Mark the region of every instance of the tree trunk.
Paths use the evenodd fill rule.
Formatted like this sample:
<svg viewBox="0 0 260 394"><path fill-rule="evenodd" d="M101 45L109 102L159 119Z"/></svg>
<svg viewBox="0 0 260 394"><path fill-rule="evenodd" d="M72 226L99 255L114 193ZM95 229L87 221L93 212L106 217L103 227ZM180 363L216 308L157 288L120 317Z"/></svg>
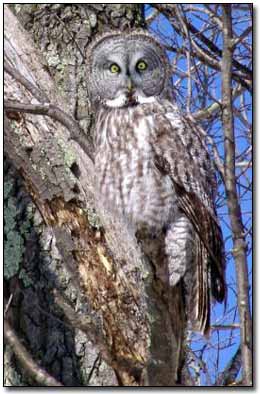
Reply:
<svg viewBox="0 0 260 394"><path fill-rule="evenodd" d="M135 238L117 218L112 217L95 203L94 169L92 160L91 129L92 117L89 111L83 54L91 37L108 26L117 28L136 27L142 22L142 11L138 5L89 5L13 5L20 19L30 31L39 47L35 49L33 41L6 5L5 8L5 153L7 157L5 164L5 282L6 319L5 385L13 386L49 384L54 379L66 386L106 385L145 386L171 386L176 384L182 334L175 328L176 313L168 306L153 268L142 253ZM46 56L47 64L40 54L39 49ZM43 370L37 373L37 363Z"/></svg>
<svg viewBox="0 0 260 394"><path fill-rule="evenodd" d="M241 208L238 200L235 161L236 156L235 149L234 121L233 116L232 93L232 54L233 50L232 23L232 9L230 4L222 5L223 15L223 49L222 72L222 94L223 116L223 123L225 143L225 185L227 197L227 203L230 216L233 239L233 254L235 262L238 287L238 306L240 318L241 352L242 357L243 379L244 386L252 386L252 329L250 309L249 292L248 274L246 250L247 246L246 244L242 219Z"/></svg>

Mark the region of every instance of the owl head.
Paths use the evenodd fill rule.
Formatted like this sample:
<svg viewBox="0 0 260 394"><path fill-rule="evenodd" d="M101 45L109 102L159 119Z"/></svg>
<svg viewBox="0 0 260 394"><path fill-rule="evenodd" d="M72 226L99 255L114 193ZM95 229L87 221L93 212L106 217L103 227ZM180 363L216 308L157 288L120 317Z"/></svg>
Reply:
<svg viewBox="0 0 260 394"><path fill-rule="evenodd" d="M152 102L157 98L169 98L170 71L170 67L168 59L163 48L151 35L146 32L137 30L129 33L111 32L103 34L96 38L89 46L87 50L88 86L90 97L93 104L114 108L118 108Z"/></svg>

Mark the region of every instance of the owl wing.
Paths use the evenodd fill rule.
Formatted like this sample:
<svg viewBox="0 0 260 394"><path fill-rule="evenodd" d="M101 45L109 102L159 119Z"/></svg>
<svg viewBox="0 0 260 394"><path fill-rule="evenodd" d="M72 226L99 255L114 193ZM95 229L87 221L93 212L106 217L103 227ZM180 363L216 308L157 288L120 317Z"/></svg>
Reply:
<svg viewBox="0 0 260 394"><path fill-rule="evenodd" d="M224 250L222 232L216 214L214 203L216 188L215 172L206 147L200 132L194 123L175 112L157 115L156 126L159 131L155 147L156 165L162 173L167 174L171 177L178 197L178 204L181 211L188 217L196 232L195 243L192 284L190 290L189 319L192 323L194 329L203 332L207 330L209 325L210 307L209 285L208 276L210 271L210 284L212 296L220 303L225 299L226 291L225 278L224 274L225 270Z"/></svg>

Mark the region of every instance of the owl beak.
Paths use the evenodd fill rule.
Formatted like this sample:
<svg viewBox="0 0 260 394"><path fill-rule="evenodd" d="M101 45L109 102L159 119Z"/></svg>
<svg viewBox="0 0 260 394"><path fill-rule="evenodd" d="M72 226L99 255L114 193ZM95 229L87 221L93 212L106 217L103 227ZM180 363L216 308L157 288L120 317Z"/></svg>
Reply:
<svg viewBox="0 0 260 394"><path fill-rule="evenodd" d="M129 79L127 83L127 89L130 94L132 93L133 89L133 87L131 79Z"/></svg>
<svg viewBox="0 0 260 394"><path fill-rule="evenodd" d="M128 79L127 83L128 99L128 104L132 105L136 105L137 103L136 104L136 99L134 95L135 91L134 93L134 87L132 82L131 79Z"/></svg>

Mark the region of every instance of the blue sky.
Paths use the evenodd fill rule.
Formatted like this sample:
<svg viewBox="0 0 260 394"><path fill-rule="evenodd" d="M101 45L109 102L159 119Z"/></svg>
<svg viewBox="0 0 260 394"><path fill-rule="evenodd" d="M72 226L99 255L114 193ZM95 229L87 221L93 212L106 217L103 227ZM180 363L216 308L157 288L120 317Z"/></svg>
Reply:
<svg viewBox="0 0 260 394"><path fill-rule="evenodd" d="M203 358L209 369L209 376L201 371L201 383L207 385L215 381L215 366L220 371L224 369L227 363L235 353L240 343L239 329L234 330L229 330L213 331L209 343L196 334L191 347L198 356L203 350ZM226 239L225 246L227 254L227 266L226 275L229 286L227 306L225 314L223 305L217 304L212 307L212 323L221 324L231 324L235 322L239 322L239 317L237 308L236 285L236 277L234 261L231 254L232 242L228 212L225 199L225 195L217 201L220 203L218 210L224 237ZM246 190L243 185L237 188L243 196L241 203L243 222L247 229L252 225L252 190ZM162 42L171 45L171 38L173 34L173 29L168 21L164 16L160 15L150 26L155 35L159 28L164 37ZM245 137L245 125L235 116L234 126L236 141L236 147L238 154L242 152L250 146L250 142ZM220 121L216 121L210 131L218 144L218 150L221 157L224 157L223 133ZM247 15L238 11L233 13L233 17L239 16L242 23L234 24L234 32L239 34L245 30L249 24L249 19ZM212 71L212 79L214 76L214 89L212 89L212 94L216 100L221 100L221 73ZM248 119L252 121L252 102L251 95L246 92L243 97ZM183 80L178 88L182 93L183 99L178 95L177 101L181 107L184 103L187 90L187 80ZM190 20L193 25L199 29L203 28L203 21L190 15ZM250 284L252 284L252 253L248 254L248 267L250 275ZM247 179L252 180L252 169L248 168L240 180ZM187 69L186 59L179 59L177 64L180 69ZM243 61L243 51L238 47L234 55L241 53L241 63L247 64L249 60ZM234 101L234 105L238 110L241 106L240 97ZM219 34L216 43L221 50L222 44L222 38ZM214 101L208 97L205 100L205 105L209 105ZM145 10L147 16L151 11L151 6L146 6ZM170 60L174 59L175 53L168 51ZM251 234L248 234L247 239L249 245L251 248ZM219 189L220 194L224 194L224 189L221 183ZM210 38L211 31L207 30L203 33ZM243 168L237 168L237 176L245 169ZM249 35L247 44L252 45L252 39ZM179 77L173 74L173 82L177 81ZM225 348L220 351L217 349L223 344ZM183 45L182 38L178 38L179 44ZM224 321L219 319L224 316Z"/></svg>

